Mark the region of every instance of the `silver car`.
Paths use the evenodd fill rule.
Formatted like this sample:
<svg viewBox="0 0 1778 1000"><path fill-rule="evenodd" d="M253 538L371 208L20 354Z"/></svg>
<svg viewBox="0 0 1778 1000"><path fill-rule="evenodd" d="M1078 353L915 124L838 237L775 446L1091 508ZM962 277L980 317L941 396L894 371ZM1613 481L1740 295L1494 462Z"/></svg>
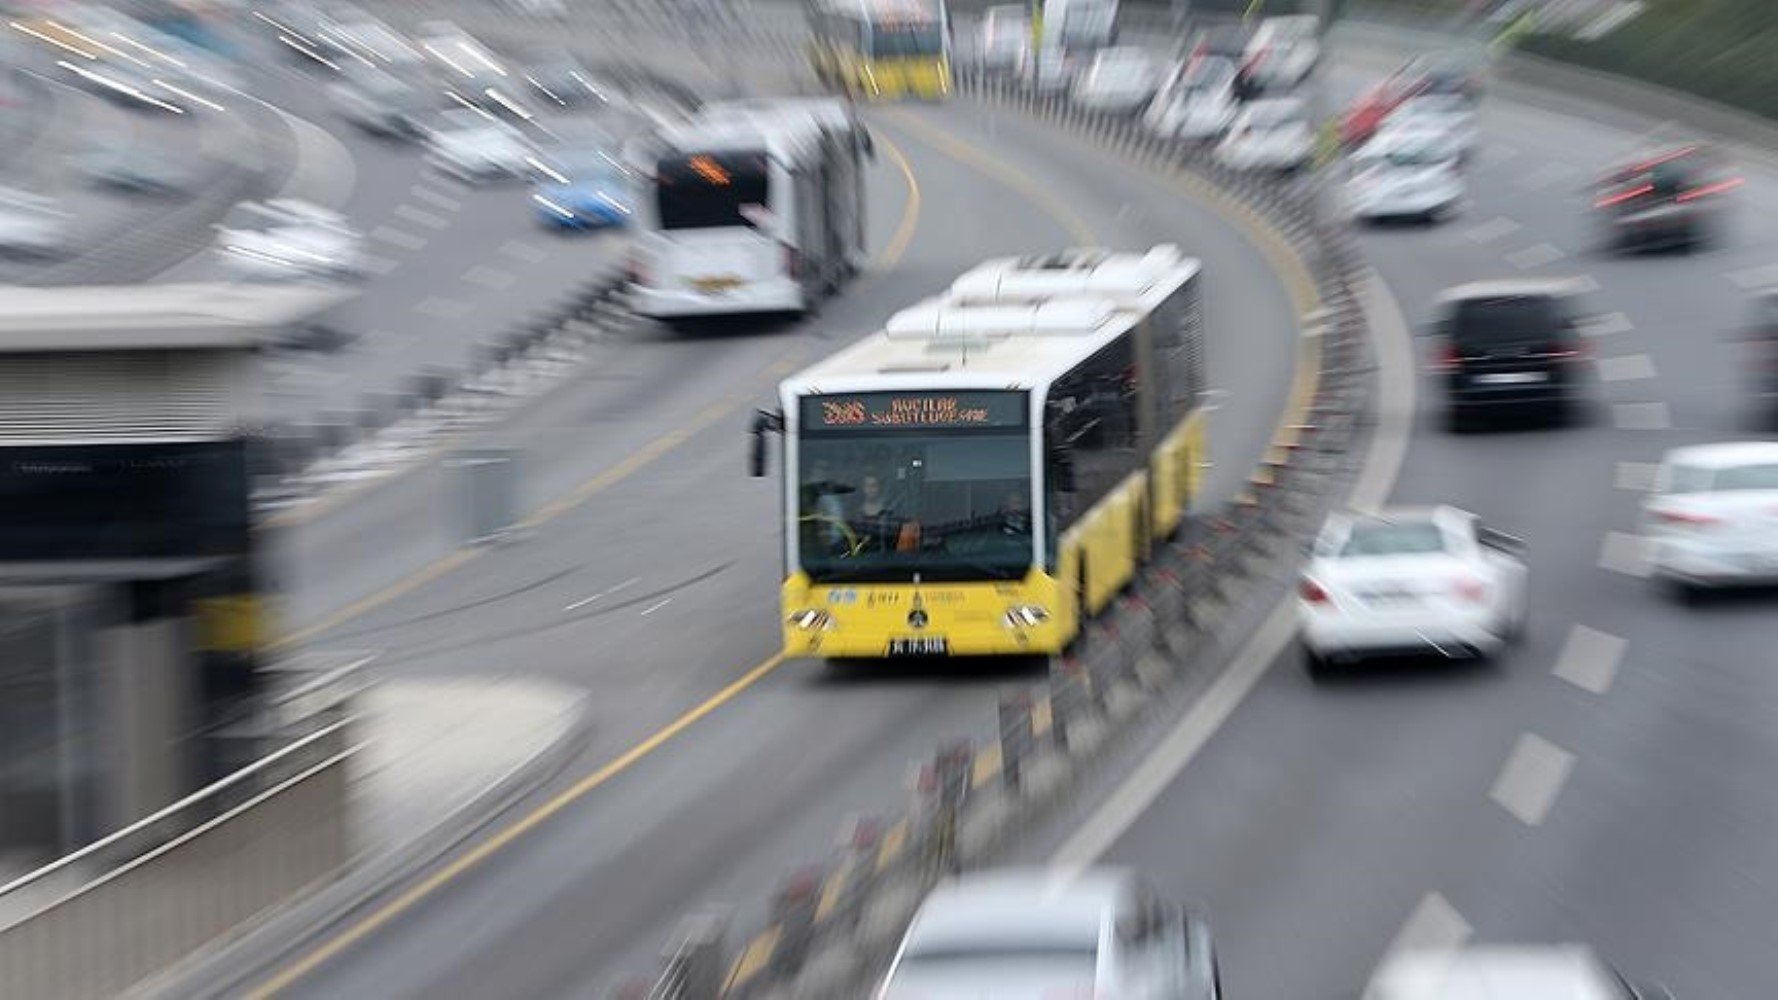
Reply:
<svg viewBox="0 0 1778 1000"><path fill-rule="evenodd" d="M1207 924L1200 917L1164 900L1136 873L1114 869L1096 869L1073 875L1030 869L1009 869L968 875L934 889L918 910L877 995L879 1000L1037 1000L1061 996L1115 997L1127 1000L1219 1000L1221 993L1214 949Z"/></svg>

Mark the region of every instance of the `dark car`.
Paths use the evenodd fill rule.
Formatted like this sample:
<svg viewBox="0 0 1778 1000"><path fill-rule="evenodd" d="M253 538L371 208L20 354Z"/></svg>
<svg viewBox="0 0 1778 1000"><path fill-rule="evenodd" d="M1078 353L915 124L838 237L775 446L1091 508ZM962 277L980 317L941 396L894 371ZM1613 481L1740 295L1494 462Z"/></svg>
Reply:
<svg viewBox="0 0 1778 1000"><path fill-rule="evenodd" d="M1431 370L1445 378L1450 429L1464 431L1478 418L1533 412L1557 418L1571 415L1583 405L1588 393L1588 352L1573 305L1577 290L1568 282L1527 280L1476 283L1448 290L1440 297L1439 314L1431 332L1436 340Z"/></svg>
<svg viewBox="0 0 1778 1000"><path fill-rule="evenodd" d="M1742 180L1732 175L1723 159L1710 146L1689 144L1647 153L1609 170L1597 185L1593 205L1607 249L1696 248L1710 243L1720 225L1730 193Z"/></svg>

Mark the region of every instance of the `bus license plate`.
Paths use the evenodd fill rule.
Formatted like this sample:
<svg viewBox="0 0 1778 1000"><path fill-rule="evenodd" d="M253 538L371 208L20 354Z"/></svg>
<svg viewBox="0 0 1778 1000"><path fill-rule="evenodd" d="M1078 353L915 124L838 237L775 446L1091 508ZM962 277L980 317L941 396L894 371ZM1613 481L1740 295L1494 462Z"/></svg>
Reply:
<svg viewBox="0 0 1778 1000"><path fill-rule="evenodd" d="M893 638L889 641L888 656L942 656L948 654L948 641L942 637L919 637L917 638Z"/></svg>

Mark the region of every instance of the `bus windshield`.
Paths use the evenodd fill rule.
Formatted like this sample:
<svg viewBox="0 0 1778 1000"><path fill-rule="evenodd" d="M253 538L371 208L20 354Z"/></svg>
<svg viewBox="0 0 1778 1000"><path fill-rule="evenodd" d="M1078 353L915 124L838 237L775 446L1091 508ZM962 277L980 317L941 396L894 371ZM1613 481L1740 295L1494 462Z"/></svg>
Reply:
<svg viewBox="0 0 1778 1000"><path fill-rule="evenodd" d="M769 175L765 153L698 153L665 157L657 162L655 187L660 228L664 230L678 230L753 226L742 209L752 206L768 209Z"/></svg>
<svg viewBox="0 0 1778 1000"><path fill-rule="evenodd" d="M806 425L800 439L796 519L802 568L817 582L909 581L917 574L928 580L1021 579L1033 564L1031 441L1027 430L864 429L852 431L817 430ZM1012 398L1023 408L1023 393L995 393Z"/></svg>
<svg viewBox="0 0 1778 1000"><path fill-rule="evenodd" d="M938 22L908 24L889 24L879 23L871 25L869 56L873 58L936 56L943 52L943 33Z"/></svg>

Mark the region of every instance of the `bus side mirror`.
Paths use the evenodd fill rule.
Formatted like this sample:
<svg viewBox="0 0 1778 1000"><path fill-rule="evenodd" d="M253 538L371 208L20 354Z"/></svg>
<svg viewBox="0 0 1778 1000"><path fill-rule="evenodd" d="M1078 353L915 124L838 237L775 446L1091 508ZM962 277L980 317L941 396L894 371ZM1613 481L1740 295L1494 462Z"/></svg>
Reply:
<svg viewBox="0 0 1778 1000"><path fill-rule="evenodd" d="M860 139L861 149L865 157L873 161L876 159L876 149L873 136L869 130L860 125Z"/></svg>
<svg viewBox="0 0 1778 1000"><path fill-rule="evenodd" d="M749 475L754 478L764 477L768 467L768 458L765 437L767 433L782 433L784 426L782 414L762 410L755 413L750 432L749 457Z"/></svg>

